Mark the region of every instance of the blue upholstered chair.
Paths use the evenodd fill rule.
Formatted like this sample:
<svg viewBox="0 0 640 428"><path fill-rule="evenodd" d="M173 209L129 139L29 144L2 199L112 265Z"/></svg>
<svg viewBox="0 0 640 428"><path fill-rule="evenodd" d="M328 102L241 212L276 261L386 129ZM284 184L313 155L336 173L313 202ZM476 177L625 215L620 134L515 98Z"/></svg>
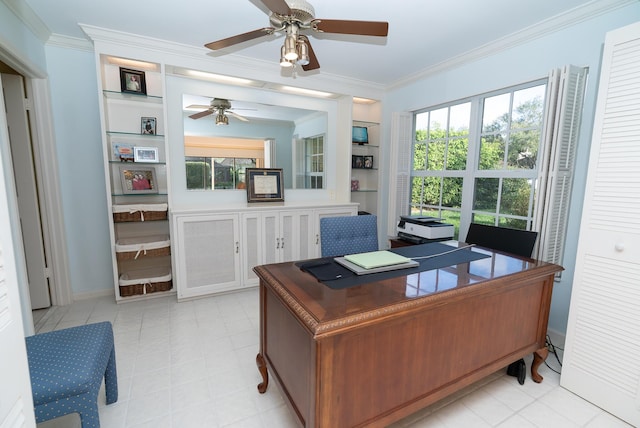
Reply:
<svg viewBox="0 0 640 428"><path fill-rule="evenodd" d="M356 215L358 216L334 217L326 217L320 219L320 227L321 253L322 257L342 256L348 254L353 254L378 250L377 217L374 215Z"/></svg>
<svg viewBox="0 0 640 428"><path fill-rule="evenodd" d="M39 423L73 413L79 413L83 428L100 428L97 399L104 377L107 405L116 402L118 397L115 351L112 325L108 322L101 322L25 337L36 420Z"/></svg>

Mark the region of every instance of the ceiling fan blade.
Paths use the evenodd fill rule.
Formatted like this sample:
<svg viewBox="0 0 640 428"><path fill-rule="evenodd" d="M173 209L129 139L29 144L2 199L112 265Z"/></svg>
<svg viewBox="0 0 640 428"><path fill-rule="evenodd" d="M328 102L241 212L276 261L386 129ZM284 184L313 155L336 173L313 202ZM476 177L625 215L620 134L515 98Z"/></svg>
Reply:
<svg viewBox="0 0 640 428"><path fill-rule="evenodd" d="M184 108L187 109L195 109L202 110L209 109L210 107L210 105L190 105Z"/></svg>
<svg viewBox="0 0 640 428"><path fill-rule="evenodd" d="M273 34L275 29L272 27L266 27L260 29L254 30L246 33L240 34L227 38L205 44L205 48L206 47L212 50L217 50L247 41L255 39L262 36Z"/></svg>
<svg viewBox="0 0 640 428"><path fill-rule="evenodd" d="M316 19L311 22L312 29L321 32L339 34L363 35L372 36L387 36L388 32L388 22L370 21L336 20L326 19Z"/></svg>
<svg viewBox="0 0 640 428"><path fill-rule="evenodd" d="M193 119L197 119L213 114L213 111L211 110L206 110L204 111L190 115L189 117Z"/></svg>
<svg viewBox="0 0 640 428"><path fill-rule="evenodd" d="M283 0L261 0L264 5L268 7L268 9L277 14L282 15L292 15L291 9L287 3Z"/></svg>
<svg viewBox="0 0 640 428"><path fill-rule="evenodd" d="M306 71L309 71L314 70L320 68L320 66L315 53L307 37L303 36L305 40L305 42L308 48L309 62L307 65L302 65L302 69Z"/></svg>
<svg viewBox="0 0 640 428"><path fill-rule="evenodd" d="M231 111L228 110L224 113L226 114L236 118L242 121L246 122L250 121L248 119L235 113Z"/></svg>

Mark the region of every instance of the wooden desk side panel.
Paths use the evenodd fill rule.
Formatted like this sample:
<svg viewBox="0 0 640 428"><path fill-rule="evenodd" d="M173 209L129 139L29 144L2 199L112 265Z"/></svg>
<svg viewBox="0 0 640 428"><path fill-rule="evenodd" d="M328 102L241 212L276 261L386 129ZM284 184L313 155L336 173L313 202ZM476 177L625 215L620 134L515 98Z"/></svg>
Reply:
<svg viewBox="0 0 640 428"><path fill-rule="evenodd" d="M540 279L533 283L502 287L484 295L454 300L449 304L409 311L400 317L321 339L319 361L319 395L317 427L383 426L408 415L500 369L512 362L544 346L552 282Z"/></svg>
<svg viewBox="0 0 640 428"><path fill-rule="evenodd" d="M314 369L316 360L312 350L314 345L311 335L275 294L261 283L261 298L265 300L261 303L262 317L262 352L271 373L288 399L288 403L296 414L303 426L313 426L313 410L311 406L315 397L314 391L316 378Z"/></svg>

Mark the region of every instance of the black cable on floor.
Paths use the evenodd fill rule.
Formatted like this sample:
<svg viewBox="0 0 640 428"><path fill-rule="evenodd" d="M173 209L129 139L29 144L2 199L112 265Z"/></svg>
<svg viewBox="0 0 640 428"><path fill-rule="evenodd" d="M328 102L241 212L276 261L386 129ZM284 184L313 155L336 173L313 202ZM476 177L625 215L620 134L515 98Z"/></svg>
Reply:
<svg viewBox="0 0 640 428"><path fill-rule="evenodd" d="M560 367L562 367L562 363L558 354L558 350L563 351L564 351L564 349L559 347L557 347L553 344L549 335L547 333L546 338L546 345L551 351L555 357ZM556 370L550 366L549 365L545 359L545 364L548 368L556 373L560 374L560 371Z"/></svg>

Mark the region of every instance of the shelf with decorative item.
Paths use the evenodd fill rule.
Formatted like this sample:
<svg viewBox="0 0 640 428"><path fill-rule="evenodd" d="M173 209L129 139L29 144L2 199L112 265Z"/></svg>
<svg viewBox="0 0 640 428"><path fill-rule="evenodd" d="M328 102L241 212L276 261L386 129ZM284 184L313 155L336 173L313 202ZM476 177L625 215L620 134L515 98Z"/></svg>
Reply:
<svg viewBox="0 0 640 428"><path fill-rule="evenodd" d="M159 96L143 94L128 93L124 92L108 90L103 90L103 95L109 99L142 102L159 104L163 104L163 97Z"/></svg>

